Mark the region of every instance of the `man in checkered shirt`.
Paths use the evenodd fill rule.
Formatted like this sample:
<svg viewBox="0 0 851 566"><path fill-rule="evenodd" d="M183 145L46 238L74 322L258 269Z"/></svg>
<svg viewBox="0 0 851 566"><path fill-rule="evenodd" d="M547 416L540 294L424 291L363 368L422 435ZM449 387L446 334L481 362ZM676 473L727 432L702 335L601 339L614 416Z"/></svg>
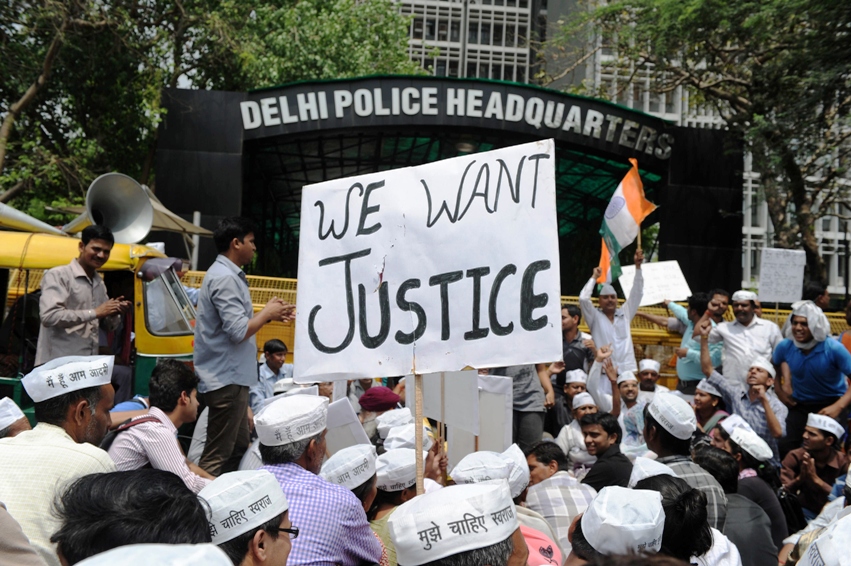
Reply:
<svg viewBox="0 0 851 566"><path fill-rule="evenodd" d="M299 527L299 536L292 541L292 550L287 562L290 566L327 565L355 566L380 563L383 551L382 544L370 528L361 502L349 489L329 482L318 475L326 452L326 428L328 399L320 396L296 395L275 400L255 416L255 427L260 441L259 448L264 465L261 469L269 471L278 480L289 504L290 521Z"/></svg>
<svg viewBox="0 0 851 566"><path fill-rule="evenodd" d="M722 532L726 521L727 499L722 488L715 478L690 459L690 448L691 438L696 429L696 418L693 410L684 399L670 393L657 393L652 401L645 409L644 437L648 448L658 455L657 461L670 467L676 475L685 481L693 488L700 490L706 495L708 519L709 525Z"/></svg>
<svg viewBox="0 0 851 566"><path fill-rule="evenodd" d="M544 517L558 537L558 542L565 554L569 554L572 548L568 535L569 528L574 519L586 510L596 495L596 490L590 486L581 483L568 473L569 466L566 456L559 446L553 442L546 441L535 444L528 454L527 460L530 470L530 482L526 498L526 507Z"/></svg>

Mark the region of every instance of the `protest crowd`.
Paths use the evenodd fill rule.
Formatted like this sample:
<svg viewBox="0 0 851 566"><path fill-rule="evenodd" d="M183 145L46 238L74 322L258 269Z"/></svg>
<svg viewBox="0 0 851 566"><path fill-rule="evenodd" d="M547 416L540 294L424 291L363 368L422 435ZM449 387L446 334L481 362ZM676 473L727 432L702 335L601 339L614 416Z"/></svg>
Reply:
<svg viewBox="0 0 851 566"><path fill-rule="evenodd" d="M113 327L131 305L122 297L109 298L98 272L107 259L114 240L108 229L93 225L82 232L79 258L44 275L37 365L22 381L35 406L35 428L8 397L0 403L0 566L118 564L495 566L607 564L732 566L851 564L851 520L847 426L851 401L851 340L833 335L824 312L827 288L810 282L783 328L759 316L757 294L746 290L706 289L692 294L685 305L666 300L669 318L641 313L643 251L634 253L635 279L623 304L597 267L579 294L579 304L561 306L562 358L523 366L476 368L480 375L512 380L513 444L503 451L474 450L450 467L447 446L453 430L430 420L416 421L404 377L387 376L349 381L341 399L351 407L369 440L330 452L326 440L334 383L296 384L283 340L266 341L259 363L255 335L268 321L294 321L296 307L276 298L255 314L243 269L255 257L254 228L245 218L226 218L213 234L218 256L207 272L198 296L193 366L171 359L160 360L150 377L150 395L115 403L113 357L98 354L98 330ZM636 315L683 336L675 361L676 387L659 384L663 366L634 345L630 329ZM422 469L417 468L417 431L422 426ZM178 432L195 426L185 453ZM578 329L584 319L591 334Z"/></svg>

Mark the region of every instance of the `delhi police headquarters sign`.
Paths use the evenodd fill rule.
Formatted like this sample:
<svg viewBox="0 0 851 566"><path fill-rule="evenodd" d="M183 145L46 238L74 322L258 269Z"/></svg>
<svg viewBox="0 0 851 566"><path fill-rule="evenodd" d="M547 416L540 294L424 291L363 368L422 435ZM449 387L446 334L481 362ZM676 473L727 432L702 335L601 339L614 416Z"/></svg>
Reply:
<svg viewBox="0 0 851 566"><path fill-rule="evenodd" d="M250 92L240 104L244 141L287 134L359 128L398 126L408 131L417 126L444 126L476 130L502 130L504 137L516 133L574 144L578 149L638 158L643 165L666 168L674 140L670 125L663 120L605 102L523 85L493 81L453 80L431 77L388 77L299 84Z"/></svg>

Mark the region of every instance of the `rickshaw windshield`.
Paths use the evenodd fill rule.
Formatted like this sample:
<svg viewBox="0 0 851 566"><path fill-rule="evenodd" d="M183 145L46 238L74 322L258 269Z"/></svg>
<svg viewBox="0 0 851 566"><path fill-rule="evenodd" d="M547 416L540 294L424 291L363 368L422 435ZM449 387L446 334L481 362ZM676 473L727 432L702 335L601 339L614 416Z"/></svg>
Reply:
<svg viewBox="0 0 851 566"><path fill-rule="evenodd" d="M168 336L193 334L195 323L195 310L180 282L172 269L168 269L150 282L144 282L146 327L152 335Z"/></svg>

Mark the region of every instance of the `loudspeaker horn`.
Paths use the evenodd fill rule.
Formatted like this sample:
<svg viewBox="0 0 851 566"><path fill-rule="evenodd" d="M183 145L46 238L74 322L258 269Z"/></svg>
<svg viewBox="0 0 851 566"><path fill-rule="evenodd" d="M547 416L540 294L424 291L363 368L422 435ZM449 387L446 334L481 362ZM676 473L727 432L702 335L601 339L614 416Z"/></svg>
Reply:
<svg viewBox="0 0 851 566"><path fill-rule="evenodd" d="M138 242L145 238L152 228L154 212L151 202L144 188L136 181L130 177L119 173L108 173L98 177L91 183L86 196L86 207L88 216L92 223L108 227L113 233L116 242L128 244Z"/></svg>

